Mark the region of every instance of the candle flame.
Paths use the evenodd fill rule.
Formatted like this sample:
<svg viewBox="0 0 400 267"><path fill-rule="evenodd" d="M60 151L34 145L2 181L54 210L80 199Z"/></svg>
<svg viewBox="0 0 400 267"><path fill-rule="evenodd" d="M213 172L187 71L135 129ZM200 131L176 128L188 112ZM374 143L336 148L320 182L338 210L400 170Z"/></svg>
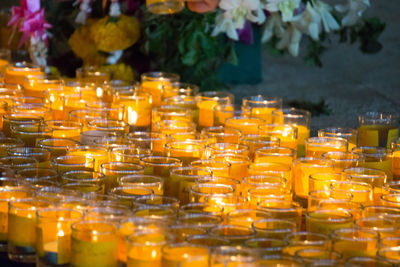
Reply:
<svg viewBox="0 0 400 267"><path fill-rule="evenodd" d="M132 107L128 107L128 123L131 124L136 124L137 119L138 117L137 112L132 109Z"/></svg>
<svg viewBox="0 0 400 267"><path fill-rule="evenodd" d="M57 236L62 237L65 235L64 231L60 229L57 234Z"/></svg>

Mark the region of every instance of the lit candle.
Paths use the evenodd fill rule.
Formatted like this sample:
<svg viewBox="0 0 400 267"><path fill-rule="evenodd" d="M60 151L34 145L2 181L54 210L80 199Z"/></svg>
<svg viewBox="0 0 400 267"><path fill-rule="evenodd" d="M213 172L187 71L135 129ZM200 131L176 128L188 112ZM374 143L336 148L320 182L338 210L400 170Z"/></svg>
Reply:
<svg viewBox="0 0 400 267"><path fill-rule="evenodd" d="M47 265L62 265L70 263L70 252L71 254L70 246L71 224L80 221L82 214L80 211L63 208L49 208L37 212L37 250L37 254L41 263Z"/></svg>
<svg viewBox="0 0 400 267"><path fill-rule="evenodd" d="M85 267L89 266L104 267L117 267L118 263L118 239L116 233L116 229L113 224L104 222L82 221L72 225L71 246L71 266L76 267Z"/></svg>

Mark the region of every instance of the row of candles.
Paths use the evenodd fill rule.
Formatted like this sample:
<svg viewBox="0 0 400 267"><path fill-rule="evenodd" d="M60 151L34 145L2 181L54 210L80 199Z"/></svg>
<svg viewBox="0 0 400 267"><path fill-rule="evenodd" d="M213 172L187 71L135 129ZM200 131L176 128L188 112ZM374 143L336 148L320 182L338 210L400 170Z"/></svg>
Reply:
<svg viewBox="0 0 400 267"><path fill-rule="evenodd" d="M4 72L3 86L0 90L2 136L0 140L0 250L13 261L37 262L37 266L187 266L191 264L203 266L338 266L345 263L349 266L391 266L400 264L400 147L398 137L398 118L393 114L373 112L359 116L359 129L339 128L319 129L317 137L310 137L310 112L303 110L282 108L282 99L257 96L245 97L239 110L234 104L234 96L228 92L199 92L195 85L180 82L177 74L157 72L143 74L140 85L112 80L109 73L91 68L78 69L76 81L43 75L40 68L24 63L8 64Z"/></svg>

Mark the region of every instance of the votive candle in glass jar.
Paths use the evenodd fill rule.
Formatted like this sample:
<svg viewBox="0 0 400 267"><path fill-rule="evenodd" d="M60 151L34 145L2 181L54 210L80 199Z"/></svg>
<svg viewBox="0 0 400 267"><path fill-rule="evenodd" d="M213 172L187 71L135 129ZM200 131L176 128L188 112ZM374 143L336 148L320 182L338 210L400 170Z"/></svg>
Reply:
<svg viewBox="0 0 400 267"><path fill-rule="evenodd" d="M215 195L226 196L233 196L235 191L233 187L229 185L220 184L206 183L202 183L200 184L196 184L192 185L189 191L189 201L192 202L196 203L200 203L204 202L205 198L211 196Z"/></svg>
<svg viewBox="0 0 400 267"><path fill-rule="evenodd" d="M280 143L280 139L278 137L266 135L252 134L245 134L240 137L240 144L243 144L248 146L250 150L250 156L254 161L255 155L255 151L258 149L266 147L279 147Z"/></svg>
<svg viewBox="0 0 400 267"><path fill-rule="evenodd" d="M192 111L193 116L193 120L197 125L199 118L199 109L197 106L197 104L195 96L177 95L179 96L175 96L164 99L164 103L163 104L165 105L182 108L187 109Z"/></svg>
<svg viewBox="0 0 400 267"><path fill-rule="evenodd" d="M74 147L79 145L81 144L77 141L72 139L62 138L50 138L46 139L43 139L38 141L37 145L38 147L50 150L51 156L51 158L55 158L61 156L65 156L67 153L69 148Z"/></svg>
<svg viewBox="0 0 400 267"><path fill-rule="evenodd" d="M74 121L58 120L55 120L51 121L45 121L45 125L49 128L52 129L52 136L56 138L69 138L75 140L79 142L80 141L80 137L83 127L82 123Z"/></svg>
<svg viewBox="0 0 400 267"><path fill-rule="evenodd" d="M297 224L292 221L287 220L270 218L266 218L266 219L257 220L252 222L252 228L256 231L256 235L260 237L264 237L280 239L283 240L285 236L294 232L298 231L298 227Z"/></svg>
<svg viewBox="0 0 400 267"><path fill-rule="evenodd" d="M42 210L37 211L37 248L38 264L42 264L44 266L62 266L70 263L71 245L71 224L78 222L82 219L82 213L81 211L64 208L47 208Z"/></svg>
<svg viewBox="0 0 400 267"><path fill-rule="evenodd" d="M240 130L228 128L220 126L215 126L217 127L211 127L205 128L201 130L201 137L204 139L214 139L214 143L228 143L239 144L241 134Z"/></svg>
<svg viewBox="0 0 400 267"><path fill-rule="evenodd" d="M144 92L149 93L152 97L152 106L155 107L161 106L162 102L162 97L165 89L170 87L171 83L180 81L180 76L174 73L160 72L149 72L141 74L141 81L140 90ZM172 1L171 2L167 2L156 0L149 0L146 3L147 7L151 12L159 14L167 14L174 13L179 11L185 6L180 3ZM167 8L167 4L168 5L172 4L170 8Z"/></svg>
<svg viewBox="0 0 400 267"><path fill-rule="evenodd" d="M31 75L43 75L43 72L40 66L27 63L28 62L18 62L14 64L12 64L7 66L5 71L4 78L5 83L10 84L14 86L18 85L22 85L26 76Z"/></svg>
<svg viewBox="0 0 400 267"><path fill-rule="evenodd" d="M306 227L307 231L317 233L329 235L333 229L334 230L344 228L351 228L355 222L351 213L343 210L328 210L318 209L311 212L306 212Z"/></svg>
<svg viewBox="0 0 400 267"><path fill-rule="evenodd" d="M11 137L16 138L23 140L24 143L26 147L33 147L37 146L38 141L43 139L50 138L51 138L52 134L52 130L44 125L22 124L17 124L19 125L15 125L11 126Z"/></svg>
<svg viewBox="0 0 400 267"><path fill-rule="evenodd" d="M300 230L302 227L302 217L303 209L299 203L293 201L276 199L269 199L259 203L257 208L267 213L269 217L279 219L289 220L297 224Z"/></svg>
<svg viewBox="0 0 400 267"><path fill-rule="evenodd" d="M269 162L281 163L286 164L291 166L293 162L296 158L296 151L290 148L280 147L264 147L262 148L256 149L254 158L254 162L258 163Z"/></svg>
<svg viewBox="0 0 400 267"><path fill-rule="evenodd" d="M209 261L208 252L208 248L204 246L195 245L186 243L178 243L174 244L169 244L165 245L162 249L162 267L178 267L201 266L208 266Z"/></svg>
<svg viewBox="0 0 400 267"><path fill-rule="evenodd" d="M305 147L306 157L308 157L321 158L322 154L333 151L346 152L348 144L346 139L333 137L312 137L305 140Z"/></svg>
<svg viewBox="0 0 400 267"><path fill-rule="evenodd" d="M88 171L93 170L94 163L94 159L88 158L86 156L80 155L67 155L65 156L57 156L59 157L53 159L52 162L53 168L57 169L56 170L60 175L64 173L64 172L78 170Z"/></svg>
<svg viewBox="0 0 400 267"><path fill-rule="evenodd" d="M75 146L77 147L70 148L67 154L68 155L77 155L84 156L89 160L87 161L93 160L94 164L93 168L95 172L96 171L100 171L100 167L102 163L104 163L108 161L108 152L102 148L101 147L91 146Z"/></svg>
<svg viewBox="0 0 400 267"><path fill-rule="evenodd" d="M328 127L330 128L319 129L318 132L318 136L321 137L328 137L341 138L347 140L348 144L348 151L350 151L355 147L357 146L358 131L356 129L341 127Z"/></svg>
<svg viewBox="0 0 400 267"><path fill-rule="evenodd" d="M76 78L78 82L91 83L101 85L105 84L103 83L111 80L111 73L106 70L93 66L86 66L88 67L83 67L76 69Z"/></svg>
<svg viewBox="0 0 400 267"><path fill-rule="evenodd" d="M155 107L153 108L151 117L152 123L152 127L150 127L154 130L156 123L160 121L167 120L176 120L189 121L189 122L193 120L193 111L189 109L187 109L180 107L171 106L163 105L165 106Z"/></svg>
<svg viewBox="0 0 400 267"><path fill-rule="evenodd" d="M342 195L349 193L353 195L352 201L357 203L361 203L365 205L373 203L373 190L371 185L366 183L361 182L357 182L349 180L345 180L347 181L332 181L330 187L333 194L337 194Z"/></svg>
<svg viewBox="0 0 400 267"><path fill-rule="evenodd" d="M241 245L247 240L255 237L255 231L252 229L248 227L237 225L232 225L228 224L226 225L222 225L216 226L210 229L209 231L209 235L211 236L215 236L224 238L230 241L233 246L239 246Z"/></svg>
<svg viewBox="0 0 400 267"><path fill-rule="evenodd" d="M152 227L153 228L148 227L137 231L131 235L127 239L127 267L134 267L157 266L162 266L162 252L161 254L162 247L171 241L172 237L170 233L168 233L167 229Z"/></svg>
<svg viewBox="0 0 400 267"><path fill-rule="evenodd" d="M333 161L334 167L334 172L337 173L341 173L344 169L356 167L361 167L364 163L365 158L364 156L359 154L355 154L351 152L327 152L320 156L324 159L328 159Z"/></svg>
<svg viewBox="0 0 400 267"><path fill-rule="evenodd" d="M230 118L225 121L225 126L226 128L230 128L240 130L242 134L259 134L259 126L265 124L265 121L259 118L241 117L232 117L234 118Z"/></svg>
<svg viewBox="0 0 400 267"><path fill-rule="evenodd" d="M38 126L43 124L43 119L44 118L39 115L35 114L23 113L13 113L9 114L5 114L1 117L3 117L3 132L6 137L10 137L11 135L11 127L15 125L24 125L29 124Z"/></svg>
<svg viewBox="0 0 400 267"><path fill-rule="evenodd" d="M101 164L100 168L100 172L104 174L105 176L105 192L108 192L111 188L116 187L119 185L118 179L121 177L132 175L140 174L144 174L144 167L140 165L132 163L126 162L106 162Z"/></svg>
<svg viewBox="0 0 400 267"><path fill-rule="evenodd" d="M376 112L368 112L364 114L359 116L358 121L359 126L358 130L359 134L358 142L358 146L368 146L385 147L389 148L391 140L397 139L399 135L398 125L398 117L396 114Z"/></svg>
<svg viewBox="0 0 400 267"><path fill-rule="evenodd" d="M218 105L222 105L229 104L234 102L234 97L231 93L223 91L208 91L206 92L202 92L196 95L195 97L199 111L198 125L200 129L208 127L214 126L214 107Z"/></svg>
<svg viewBox="0 0 400 267"><path fill-rule="evenodd" d="M294 256L296 251L307 248L312 249L312 248L329 249L331 248L331 243L330 236L325 234L309 232L305 231L295 232L286 236L285 240L289 244L283 249L283 253L290 256Z"/></svg>
<svg viewBox="0 0 400 267"><path fill-rule="evenodd" d="M155 176L145 175L141 175L137 174L139 175L128 175L122 176L118 178L118 184L123 187L126 186L141 186L150 189L157 195L163 195L164 186L164 182L163 178Z"/></svg>
<svg viewBox="0 0 400 267"><path fill-rule="evenodd" d="M8 137L0 137L0 156L7 156L8 154L8 149L14 147L22 147L24 146L24 142L21 139Z"/></svg>
<svg viewBox="0 0 400 267"><path fill-rule="evenodd" d="M43 148L33 147L17 147L13 148L9 148L7 153L11 156L32 157L36 159L38 163L38 167L41 168L50 168L51 166L51 154L49 150Z"/></svg>
<svg viewBox="0 0 400 267"><path fill-rule="evenodd" d="M355 154L360 155L364 157L363 167L368 168L381 170L385 172L387 176L387 182L392 181L393 177L392 166L393 168L393 163L392 150L380 147L356 147L351 151Z"/></svg>
<svg viewBox="0 0 400 267"><path fill-rule="evenodd" d="M169 143L165 145L165 154L169 157L173 157L182 160L183 167L184 166L188 166L190 162L197 160L202 158L204 153L204 145L195 143L193 142L182 141L179 141L175 142Z"/></svg>
<svg viewBox="0 0 400 267"><path fill-rule="evenodd" d="M378 247L378 233L370 230L365 229L353 228L345 228L341 229L337 229L332 232L332 248L337 251L343 254L345 260L354 257L364 257L368 256L373 257L376 255Z"/></svg>
<svg viewBox="0 0 400 267"><path fill-rule="evenodd" d="M33 196L34 192L30 188L22 186L2 186L0 192L0 253L7 253L8 245L7 247L8 237L8 210L9 202L20 199L29 198Z"/></svg>
<svg viewBox="0 0 400 267"><path fill-rule="evenodd" d="M189 96L193 96L197 95L199 91L199 87L197 85L189 83L181 82L173 82L170 84L165 86L163 92L162 99L164 102L164 99L169 98L173 96L182 95Z"/></svg>
<svg viewBox="0 0 400 267"><path fill-rule="evenodd" d="M342 174L344 177L346 179L358 182L361 182L369 184L372 186L373 193L373 197L375 204L380 204L380 199L383 193L383 185L386 183L387 177L384 171L360 167L358 168L351 168L343 170Z"/></svg>
<svg viewBox="0 0 400 267"><path fill-rule="evenodd" d="M116 98L116 102L120 104L124 105L125 109L124 111L125 115L124 121L130 125L130 130L133 131L146 130L150 129L151 121L152 95L144 92L131 91L127 92L119 92Z"/></svg>
<svg viewBox="0 0 400 267"><path fill-rule="evenodd" d="M297 128L298 137L297 156L301 157L305 157L305 141L310 135L310 127L311 113L306 110L294 108L283 108L285 109L280 109L272 111L272 123L283 124L287 124Z"/></svg>
<svg viewBox="0 0 400 267"><path fill-rule="evenodd" d="M72 225L71 244L71 267L85 267L89 266L104 267L117 267L118 261L117 257L118 251L118 240L116 232L116 228L112 223L97 221L82 221Z"/></svg>
<svg viewBox="0 0 400 267"><path fill-rule="evenodd" d="M127 142L133 144L138 148L140 148L151 149L152 153L152 155L159 156L164 156L164 151L165 145L167 142L167 135L162 133L154 132L131 132L133 133L128 133L126 137Z"/></svg>
<svg viewBox="0 0 400 267"><path fill-rule="evenodd" d="M182 206L183 205L189 203L189 192L191 187L196 183L196 179L204 177L211 177L213 173L209 170L191 167L180 167L178 168L174 168L170 170L171 186L171 196L179 199Z"/></svg>
<svg viewBox="0 0 400 267"><path fill-rule="evenodd" d="M297 151L298 143L298 131L297 127L292 126L288 124L265 124L259 126L259 134L262 135L266 135L278 137L280 141L280 146L285 147L291 148Z"/></svg>
<svg viewBox="0 0 400 267"><path fill-rule="evenodd" d="M249 266L247 267L259 266L257 261L260 257L257 252L251 249L240 246L218 246L220 247L215 247L210 250L210 267L217 267L224 266L228 267L239 266Z"/></svg>
<svg viewBox="0 0 400 267"><path fill-rule="evenodd" d="M34 263L36 260L36 243L37 239L36 218L36 211L47 207L51 204L46 201L33 198L24 198L22 199L13 200L9 202L8 217L8 257L13 261L30 263Z"/></svg>
<svg viewBox="0 0 400 267"><path fill-rule="evenodd" d="M273 123L272 116L272 112L278 109L282 109L282 99L277 97L268 97L261 95L245 97L242 100L242 111L250 117L254 117L259 118L263 120L267 123Z"/></svg>
<svg viewBox="0 0 400 267"><path fill-rule="evenodd" d="M328 172L333 171L333 162L329 160L324 159L312 158L309 157L305 158L300 158L294 161L293 166L293 176L295 196L303 200L307 198L309 190L309 176L314 173L321 172Z"/></svg>

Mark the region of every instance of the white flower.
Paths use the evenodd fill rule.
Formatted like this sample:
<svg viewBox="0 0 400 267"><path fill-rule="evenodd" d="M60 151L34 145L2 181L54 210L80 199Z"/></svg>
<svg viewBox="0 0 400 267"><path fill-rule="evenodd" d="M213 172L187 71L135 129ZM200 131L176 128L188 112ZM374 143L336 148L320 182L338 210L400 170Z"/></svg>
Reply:
<svg viewBox="0 0 400 267"><path fill-rule="evenodd" d="M276 46L279 49L287 49L292 56L298 56L299 51L299 47L302 36L302 33L294 27L293 26L292 24L288 24L286 28L283 32L277 34L277 35L280 39Z"/></svg>
<svg viewBox="0 0 400 267"><path fill-rule="evenodd" d="M220 0L219 6L223 13L217 15L216 20L216 25L212 33L213 37L220 33L225 32L229 38L230 38L238 41L239 37L236 30L239 29L239 30L243 28L246 20L256 23L261 24L265 21L265 15L261 7L259 0Z"/></svg>
<svg viewBox="0 0 400 267"><path fill-rule="evenodd" d="M74 5L79 5L80 10L75 20L76 23L79 24L85 24L86 22L87 17L91 10L91 0L76 0L74 3Z"/></svg>
<svg viewBox="0 0 400 267"><path fill-rule="evenodd" d="M317 40L319 39L320 27L321 21L321 17L317 11L313 8L310 2L308 2L304 11L304 12L294 17L292 22L295 27L299 30L305 34L308 34L312 39Z"/></svg>
<svg viewBox="0 0 400 267"><path fill-rule="evenodd" d="M222 32L226 33L228 37L234 40L239 40L239 37L235 27L234 20L225 13L221 13L216 16L216 25L212 33L212 36L215 36Z"/></svg>
<svg viewBox="0 0 400 267"><path fill-rule="evenodd" d="M280 11L282 15L282 20L285 22L291 21L293 17L294 10L299 7L301 0L266 0L266 3L264 8L270 12L278 12Z"/></svg>
<svg viewBox="0 0 400 267"><path fill-rule="evenodd" d="M282 20L279 14L275 12L276 13L271 13L271 14L268 18L264 26L261 42L269 42L275 33L284 31Z"/></svg>
<svg viewBox="0 0 400 267"><path fill-rule="evenodd" d="M269 16L265 25L264 24L264 29L262 37L262 42L268 42L275 34L279 38L279 42L275 45L279 49L288 49L289 53L294 56L297 56L299 52L299 45L301 40L302 34L299 30L294 27L291 23L283 23L282 19L278 12L274 12L276 13L272 13L270 17Z"/></svg>
<svg viewBox="0 0 400 267"><path fill-rule="evenodd" d="M335 8L338 11L342 13L346 13L342 20L342 25L347 26L351 26L355 24L362 15L365 10L370 6L370 4L369 0L347 0L347 4L343 5L336 5Z"/></svg>
<svg viewBox="0 0 400 267"><path fill-rule="evenodd" d="M312 4L316 12L321 16L322 22L325 32L329 32L332 30L338 30L340 27L336 20L335 19L331 14L332 8L330 5L325 3L325 2L317 0L312 0Z"/></svg>

